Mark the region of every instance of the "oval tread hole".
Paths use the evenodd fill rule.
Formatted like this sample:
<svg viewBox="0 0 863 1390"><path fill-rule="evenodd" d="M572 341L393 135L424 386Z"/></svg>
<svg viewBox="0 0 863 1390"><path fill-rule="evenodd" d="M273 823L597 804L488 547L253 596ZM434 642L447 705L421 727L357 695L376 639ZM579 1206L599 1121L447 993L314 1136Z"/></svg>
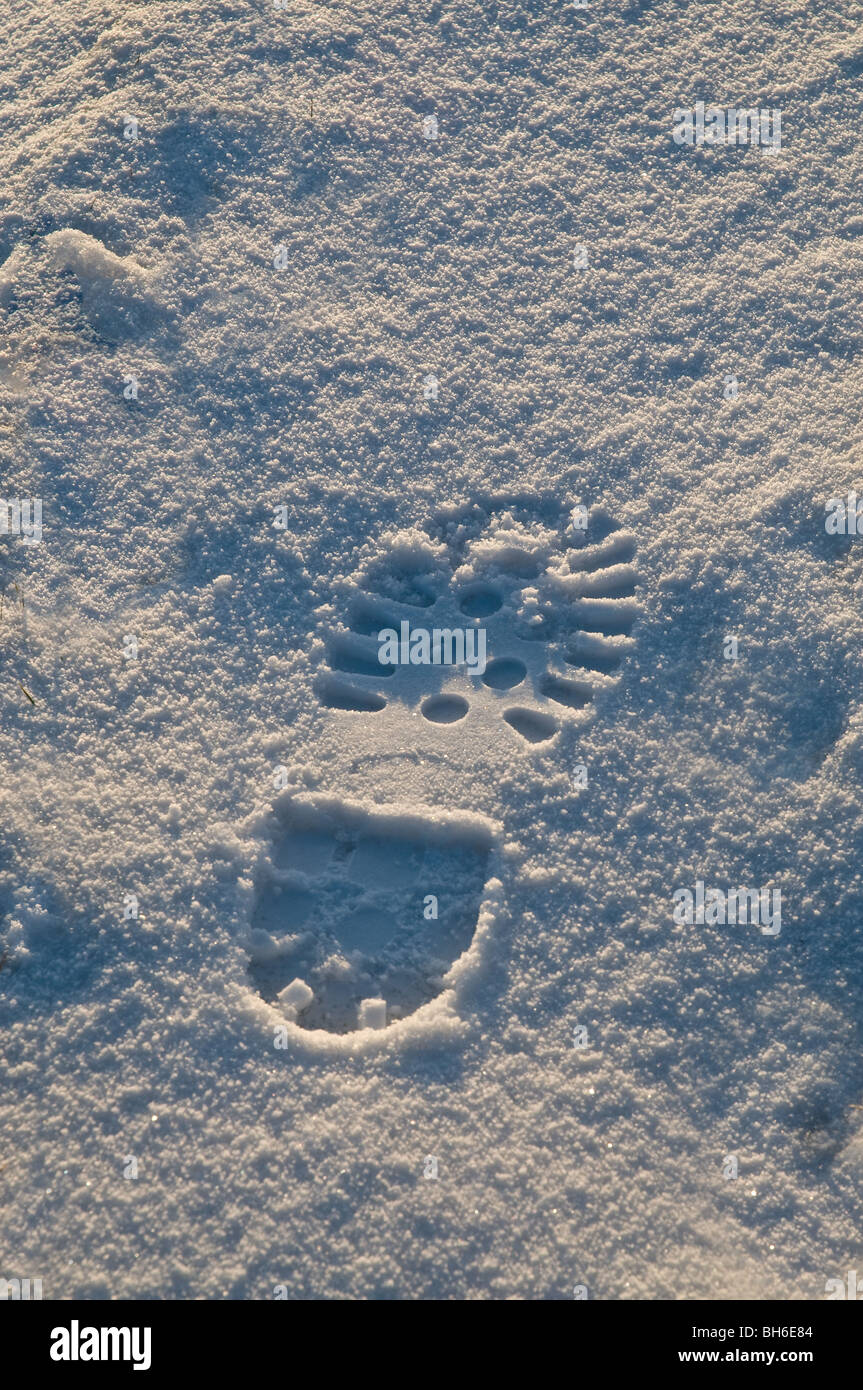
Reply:
<svg viewBox="0 0 863 1390"><path fill-rule="evenodd" d="M460 609L466 616L478 618L489 616L501 609L503 598L499 591L488 585L470 587L460 598Z"/></svg>
<svg viewBox="0 0 863 1390"><path fill-rule="evenodd" d="M522 708L513 708L504 712L503 717L517 732L529 742L538 743L547 740L558 730L558 724L554 719L538 712Z"/></svg>
<svg viewBox="0 0 863 1390"><path fill-rule="evenodd" d="M421 711L425 718L432 722L445 724L457 722L467 714L469 707L467 700L457 695L445 694L440 694L427 698L421 706Z"/></svg>
<svg viewBox="0 0 863 1390"><path fill-rule="evenodd" d="M527 671L525 664L519 660L512 658L500 658L488 663L483 678L484 683L492 689L503 690L508 690L521 683L525 678Z"/></svg>

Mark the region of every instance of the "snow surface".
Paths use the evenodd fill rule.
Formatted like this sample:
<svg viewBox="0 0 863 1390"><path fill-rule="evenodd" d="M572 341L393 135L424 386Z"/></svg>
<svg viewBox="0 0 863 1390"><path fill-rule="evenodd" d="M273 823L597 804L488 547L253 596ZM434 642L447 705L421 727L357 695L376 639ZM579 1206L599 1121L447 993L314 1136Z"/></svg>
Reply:
<svg viewBox="0 0 863 1390"><path fill-rule="evenodd" d="M45 1298L270 1298L278 1284L300 1298L569 1298L579 1283L596 1299L823 1298L825 1281L860 1266L863 1211L861 538L826 534L824 505L860 485L863 226L859 145L863 30L854 4L609 2L574 4L130 4L9 0L0 19L0 496L44 501L43 542L0 535L3 784L0 826L2 1277L42 1277ZM371 602L442 615L497 602L494 657L526 666L522 692L428 666L374 683L362 670ZM672 113L698 101L782 109L782 150L675 146ZM696 884L781 888L783 930L673 924L672 892ZM418 934L398 959L389 930L425 873L452 894L449 956ZM374 965L349 959L353 945L382 953L404 1009L382 1016ZM325 936L277 924L277 887Z"/></svg>

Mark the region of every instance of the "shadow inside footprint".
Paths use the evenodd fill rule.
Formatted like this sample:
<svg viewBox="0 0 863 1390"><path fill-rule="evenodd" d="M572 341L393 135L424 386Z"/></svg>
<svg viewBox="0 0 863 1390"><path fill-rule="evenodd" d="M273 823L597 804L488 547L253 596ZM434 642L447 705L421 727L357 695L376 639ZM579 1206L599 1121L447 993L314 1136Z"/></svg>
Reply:
<svg viewBox="0 0 863 1390"><path fill-rule="evenodd" d="M512 726L523 738L532 743L543 742L552 737L559 727L556 721L551 717L529 709L513 708L503 712L503 719Z"/></svg>
<svg viewBox="0 0 863 1390"><path fill-rule="evenodd" d="M415 1011L442 991L445 973L471 944L485 885L491 834L481 826L358 812L356 808L320 808L292 802L274 817L272 842L259 872L250 933L249 975L261 995L302 1027L344 1034L361 1027L382 1027Z"/></svg>

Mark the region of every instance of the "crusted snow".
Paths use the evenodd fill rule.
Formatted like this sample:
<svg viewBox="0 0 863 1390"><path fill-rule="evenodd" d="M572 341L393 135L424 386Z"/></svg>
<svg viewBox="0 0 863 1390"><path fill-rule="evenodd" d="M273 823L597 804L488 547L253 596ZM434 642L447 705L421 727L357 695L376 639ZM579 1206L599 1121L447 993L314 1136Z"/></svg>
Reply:
<svg viewBox="0 0 863 1390"><path fill-rule="evenodd" d="M0 860L2 1277L42 1277L45 1298L269 1298L280 1283L295 1297L568 1299L578 1283L595 1299L823 1298L825 1281L858 1266L863 1213L861 561L863 538L825 533L826 501L860 489L863 265L859 140L861 28L849 5L525 5L120 6L87 0L41 8L15 0L1 18L0 497L43 500L42 543L0 535L2 679ZM441 891L469 891L471 855L489 856L469 948L428 980L429 999L387 1016L376 993L308 1028L311 989L261 915L267 885L334 896L349 879L348 864L454 865ZM592 695L530 679L523 695L421 668L394 675L384 708L331 708L372 679L327 663L363 663L358 596L450 614L474 585L512 641L547 651L552 680L583 681L551 633L577 603ZM671 112L699 101L782 108L782 150L675 147ZM705 884L782 888L782 930L673 924L673 890ZM265 936L286 957L285 999L249 974ZM351 979L350 945L312 962L340 1000ZM385 933L370 869L350 929ZM278 857L299 824L310 858L279 870Z"/></svg>

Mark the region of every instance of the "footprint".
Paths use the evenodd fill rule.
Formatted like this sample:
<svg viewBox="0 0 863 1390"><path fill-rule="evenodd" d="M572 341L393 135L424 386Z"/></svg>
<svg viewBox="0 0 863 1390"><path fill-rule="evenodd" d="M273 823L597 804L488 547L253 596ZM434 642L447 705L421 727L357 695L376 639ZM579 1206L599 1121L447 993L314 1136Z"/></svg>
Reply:
<svg viewBox="0 0 863 1390"><path fill-rule="evenodd" d="M396 703L417 709L430 724L455 725L477 709L490 712L528 744L546 742L566 722L589 720L596 698L619 681L622 664L632 646L631 631L638 615L634 537L601 509L566 509L505 499L436 518L429 527L391 537L385 550L366 563L351 586L342 618L330 623L318 653L321 665L315 688L322 703L333 710L380 715ZM424 633L443 633L437 664L405 664L404 643L395 662L381 648L381 632ZM465 655L485 651L485 662L452 664L462 653L451 633L465 633Z"/></svg>
<svg viewBox="0 0 863 1390"><path fill-rule="evenodd" d="M383 1028L414 1013L441 993L448 970L471 945L486 884L488 858L493 845L492 828L475 817L461 822L450 817L430 819L392 812L373 812L343 803L286 797L275 806L257 868L247 938L250 978L261 995L287 1019L305 1029L342 1034L365 1028Z"/></svg>
<svg viewBox="0 0 863 1390"><path fill-rule="evenodd" d="M459 741L476 726L484 758L489 735L529 746L547 743L565 722L586 722L602 692L618 683L637 614L634 539L599 507L588 513L544 499L507 496L439 514L425 528L390 535L345 585L339 608L321 610L316 687L321 702L333 712L333 733L367 750L372 762L401 757L420 769L427 758L454 769L464 787ZM285 792L276 803L263 834L244 918L250 977L259 994L290 1022L321 1037L389 1027L421 1010L460 979L453 967L476 942L478 922L488 923L501 884L489 871L498 846L497 828L482 817L437 811L422 815ZM430 656L440 642L437 662L381 664L380 631L403 630L428 632ZM473 669L448 663L446 647L459 631L467 653L485 651ZM447 750L415 746L421 727L433 742L451 740ZM362 718L368 738L339 723Z"/></svg>
<svg viewBox="0 0 863 1390"><path fill-rule="evenodd" d="M141 265L131 256L122 257L113 253L97 238L74 228L67 227L50 232L33 245L21 241L0 267L0 307L14 307L21 296L38 308L43 320L50 315L52 302L55 308L64 286L73 292L79 308L79 322L89 326L103 342L117 345L134 336L153 335L165 330L167 319L156 275Z"/></svg>

